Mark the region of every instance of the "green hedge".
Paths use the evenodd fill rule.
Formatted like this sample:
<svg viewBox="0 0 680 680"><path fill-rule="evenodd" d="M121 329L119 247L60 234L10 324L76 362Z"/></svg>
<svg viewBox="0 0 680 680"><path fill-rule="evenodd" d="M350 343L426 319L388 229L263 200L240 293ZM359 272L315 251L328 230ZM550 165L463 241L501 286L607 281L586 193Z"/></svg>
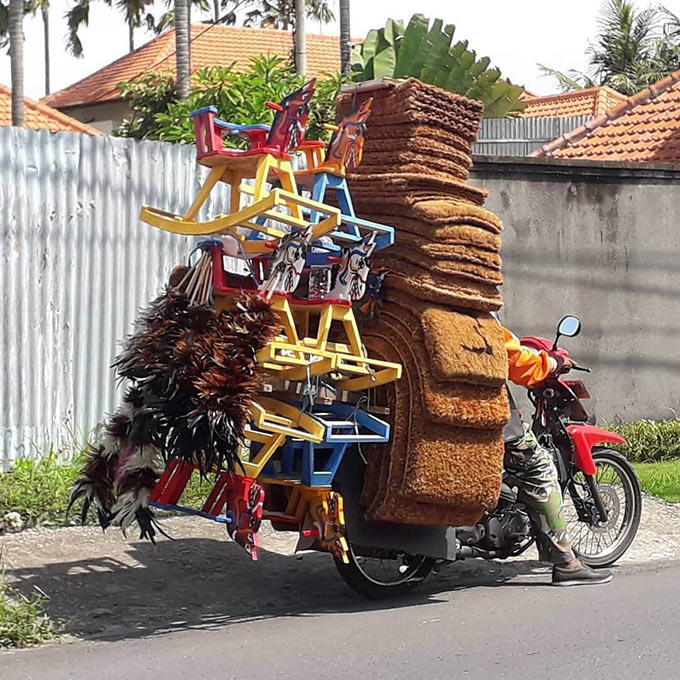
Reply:
<svg viewBox="0 0 680 680"><path fill-rule="evenodd" d="M628 459L633 462L646 463L661 462L680 459L680 420L654 421L648 419L607 427L627 439L628 445L615 447L625 454Z"/></svg>

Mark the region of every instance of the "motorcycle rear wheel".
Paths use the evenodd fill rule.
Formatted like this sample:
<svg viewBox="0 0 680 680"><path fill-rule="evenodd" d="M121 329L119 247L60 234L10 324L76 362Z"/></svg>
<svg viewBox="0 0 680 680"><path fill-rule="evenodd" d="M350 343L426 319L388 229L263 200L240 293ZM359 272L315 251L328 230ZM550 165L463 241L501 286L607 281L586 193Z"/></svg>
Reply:
<svg viewBox="0 0 680 680"><path fill-rule="evenodd" d="M593 479L609 515L607 522L580 520L573 505L574 501L588 502L592 497L583 474L579 472L574 480L579 498L575 499L570 489L572 503L566 502L567 527L575 553L582 562L592 567L605 567L614 564L628 550L636 535L640 524L642 505L641 485L633 467L622 454L610 449L600 447L593 449L593 457L598 469Z"/></svg>
<svg viewBox="0 0 680 680"><path fill-rule="evenodd" d="M421 555L408 555L390 550L374 549L355 547L350 542L348 552L349 564L335 558L336 567L343 580L356 592L369 599L383 599L407 595L430 574L435 565L435 560Z"/></svg>

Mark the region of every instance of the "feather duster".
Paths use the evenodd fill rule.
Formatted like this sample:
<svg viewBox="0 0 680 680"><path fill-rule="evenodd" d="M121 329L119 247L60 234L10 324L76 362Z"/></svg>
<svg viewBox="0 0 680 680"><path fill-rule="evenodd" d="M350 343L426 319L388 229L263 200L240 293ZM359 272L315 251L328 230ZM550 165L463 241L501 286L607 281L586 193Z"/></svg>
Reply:
<svg viewBox="0 0 680 680"><path fill-rule="evenodd" d="M164 534L147 503L164 465L174 458L196 464L203 475L220 470L235 471L240 463L238 453L249 417L249 402L259 385L256 370L256 354L279 330L278 318L267 302L255 294L246 294L237 301L233 309L216 314L210 306L203 304L208 260L204 256L194 268L178 267L173 271L168 288L140 316L113 365L119 379L129 383L121 408L108 425L102 443L91 450L81 478L75 485L69 507L81 497L85 499L81 515L84 520L91 505L96 503L101 526L105 528L111 524L119 525L125 533L135 521L142 537L153 541L157 531ZM193 291L189 296L187 286Z"/></svg>

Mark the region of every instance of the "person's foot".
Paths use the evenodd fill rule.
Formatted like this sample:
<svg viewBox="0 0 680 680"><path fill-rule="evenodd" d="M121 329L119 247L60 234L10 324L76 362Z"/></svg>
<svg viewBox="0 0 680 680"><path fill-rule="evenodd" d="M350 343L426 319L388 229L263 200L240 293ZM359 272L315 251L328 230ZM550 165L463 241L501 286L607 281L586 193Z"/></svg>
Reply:
<svg viewBox="0 0 680 680"><path fill-rule="evenodd" d="M552 585L559 586L592 585L597 585L607 583L611 581L613 577L611 571L605 570L594 570L581 562L576 567L555 565L553 568Z"/></svg>

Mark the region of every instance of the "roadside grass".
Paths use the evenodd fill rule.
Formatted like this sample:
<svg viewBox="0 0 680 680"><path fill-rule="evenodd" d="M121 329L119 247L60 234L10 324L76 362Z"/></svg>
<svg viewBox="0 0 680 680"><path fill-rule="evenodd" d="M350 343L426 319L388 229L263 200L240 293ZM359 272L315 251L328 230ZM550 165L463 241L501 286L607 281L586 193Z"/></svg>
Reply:
<svg viewBox="0 0 680 680"><path fill-rule="evenodd" d="M7 583L5 579L4 570L0 567L0 648L17 648L37 645L58 639L64 631L63 622L51 620L44 611L44 598L37 593L29 597Z"/></svg>
<svg viewBox="0 0 680 680"><path fill-rule="evenodd" d="M0 534L4 515L11 512L19 513L24 527L47 526L70 526L79 523L79 509L75 508L68 517L66 511L71 490L81 468L85 446L74 439L69 445L59 450L52 448L40 457L18 459L10 472L0 472ZM646 420L607 426L628 440L628 446L615 446L635 465L642 482L644 490L672 502L680 502L680 419L663 421ZM181 500L184 505L200 507L210 491L211 482L201 479L195 472ZM169 514L158 512L160 517Z"/></svg>
<svg viewBox="0 0 680 680"><path fill-rule="evenodd" d="M642 487L644 491L669 502L680 502L680 460L675 460L657 463L638 463L634 464L635 469L640 479Z"/></svg>
<svg viewBox="0 0 680 680"><path fill-rule="evenodd" d="M83 449L76 451L72 462L63 463L63 452L50 451L42 458L18 459L10 472L0 472L0 534L2 530L2 519L8 512L18 512L25 528L41 526L50 527L71 526L79 523L79 507L74 507L67 516L67 507L73 485L79 476L83 457ZM201 506L206 499L213 484L200 478L195 472L181 500L184 505ZM171 514L158 511L159 516L167 516ZM94 522L94 512L88 520Z"/></svg>

